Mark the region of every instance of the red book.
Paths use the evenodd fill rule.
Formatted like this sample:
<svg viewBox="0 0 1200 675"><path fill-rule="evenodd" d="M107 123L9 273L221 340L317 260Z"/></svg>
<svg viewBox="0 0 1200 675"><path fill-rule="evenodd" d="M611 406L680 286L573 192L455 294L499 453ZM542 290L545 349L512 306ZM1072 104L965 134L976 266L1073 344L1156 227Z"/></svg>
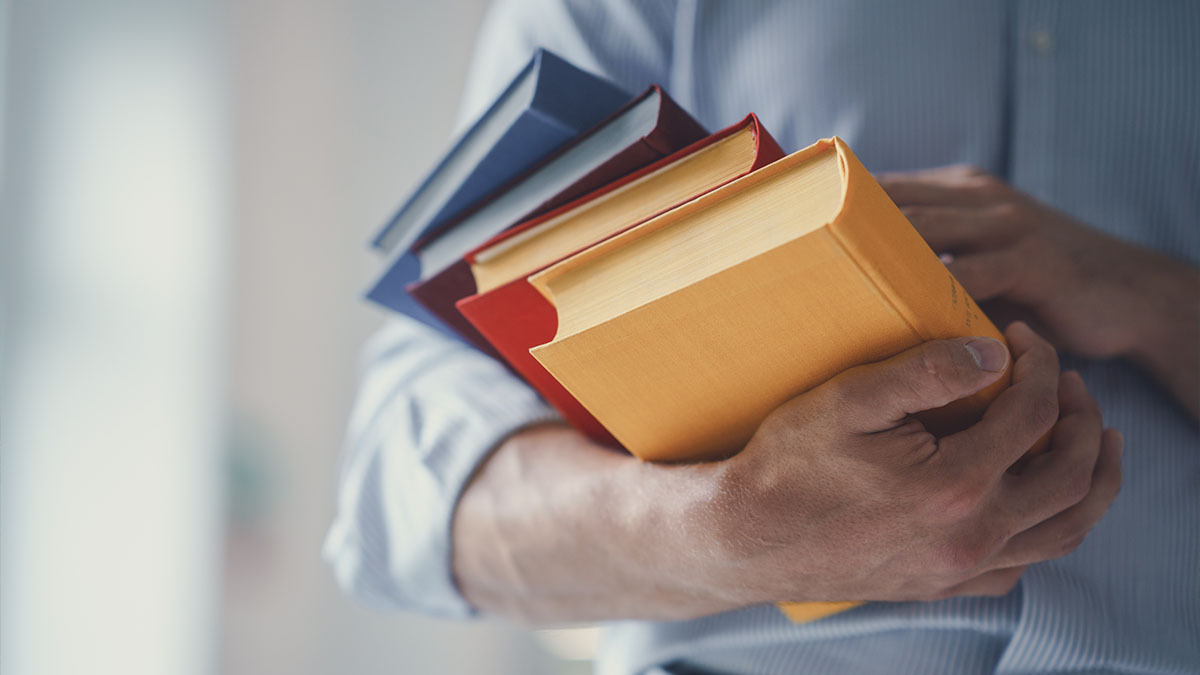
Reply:
<svg viewBox="0 0 1200 675"><path fill-rule="evenodd" d="M656 84L604 121L515 181L505 186L474 210L417 242L413 249L421 264L422 278L406 286L407 291L421 304L470 341L491 354L495 353L454 307L455 301L477 292L472 277L462 256L511 226L552 210L655 162L703 138L706 131Z"/></svg>
<svg viewBox="0 0 1200 675"><path fill-rule="evenodd" d="M704 139L658 162L562 207L501 234L468 255L464 264L477 263L490 250L519 236L530 237L529 233L538 227L644 178L645 189L652 190L664 185L678 175L684 159L706 160L699 153L723 140L742 141L747 133L752 136L752 150L723 181L709 183L681 201L669 203L665 208L643 215L632 222L612 223L612 228L584 246L527 271L519 277L503 283L485 292L467 297L457 302L458 313L479 330L472 335L485 338L505 358L512 368L536 389L575 427L598 442L614 446L620 445L599 422L528 353L531 348L552 341L557 330L556 310L526 279L535 272L677 206L783 157L784 153L752 114L743 121ZM734 166L728 154L719 160ZM716 153L709 153L712 160L718 161Z"/></svg>

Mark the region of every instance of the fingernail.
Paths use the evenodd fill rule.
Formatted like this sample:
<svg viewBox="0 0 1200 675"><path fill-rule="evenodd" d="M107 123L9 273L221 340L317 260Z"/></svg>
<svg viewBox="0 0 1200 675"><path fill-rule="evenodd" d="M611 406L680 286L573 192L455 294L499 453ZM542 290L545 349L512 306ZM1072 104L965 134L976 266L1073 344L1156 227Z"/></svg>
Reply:
<svg viewBox="0 0 1200 675"><path fill-rule="evenodd" d="M978 366L983 370L991 372L1001 372L1008 363L1008 349L1000 342L991 338L979 337L971 339L964 343L966 348L971 354Z"/></svg>

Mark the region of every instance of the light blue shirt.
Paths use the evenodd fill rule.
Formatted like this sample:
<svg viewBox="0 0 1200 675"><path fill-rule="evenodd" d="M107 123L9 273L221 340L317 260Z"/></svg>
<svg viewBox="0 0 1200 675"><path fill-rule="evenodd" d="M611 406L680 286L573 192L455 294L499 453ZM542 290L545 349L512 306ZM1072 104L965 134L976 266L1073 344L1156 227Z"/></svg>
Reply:
<svg viewBox="0 0 1200 675"><path fill-rule="evenodd" d="M1200 2L877 2L834 0L803 2L575 2L515 0L494 6L482 30L463 105L463 121L478 114L538 45L616 80L632 92L657 82L712 131L755 111L785 150L795 150L821 137L840 134L872 172L966 163L986 168L1018 188L1104 231L1200 265ZM1064 558L1030 567L1015 590L1001 598L959 598L933 603L873 603L814 623L791 624L771 605L675 623L630 622L613 625L600 655L599 672L877 673L1200 673L1200 438L1194 425L1146 375L1124 361L1092 362L1067 357L1063 367L1078 368L1102 407L1106 423L1126 433L1123 492L1082 546ZM472 615L451 578L449 528L456 498L474 467L507 433L554 414L529 389L496 364L411 322L397 320L369 345L358 406L350 423L337 517L325 550L343 586L370 602L449 616Z"/></svg>

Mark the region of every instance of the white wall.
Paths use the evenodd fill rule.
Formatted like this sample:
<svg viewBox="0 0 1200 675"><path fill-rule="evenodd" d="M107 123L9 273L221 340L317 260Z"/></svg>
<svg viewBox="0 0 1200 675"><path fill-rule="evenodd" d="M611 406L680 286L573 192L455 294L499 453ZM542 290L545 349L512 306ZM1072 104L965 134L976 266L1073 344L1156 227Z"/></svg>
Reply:
<svg viewBox="0 0 1200 675"><path fill-rule="evenodd" d="M7 6L3 184L0 215L4 228L0 257L4 278L3 378L0 393L0 670L7 675L97 673L140 675L207 673L215 669L220 516L219 459L224 434L225 352L230 201L227 109L229 92L221 39L225 31L221 4L196 0L154 5L130 1L40 0Z"/></svg>
<svg viewBox="0 0 1200 675"><path fill-rule="evenodd" d="M243 0L235 4L237 211L232 388L239 451L248 484L235 502L246 503L232 533L225 605L223 666L227 672L259 675L313 673L519 673L560 672L526 632L493 624L455 624L365 610L340 594L318 553L332 514L337 454L354 389L354 360L361 342L383 314L358 298L381 264L364 244L447 146L475 34L483 15L484 1L396 2L388 0Z"/></svg>
<svg viewBox="0 0 1200 675"><path fill-rule="evenodd" d="M446 147L484 1L396 2L389 0L106 0L6 0L0 11L1 102L0 267L4 305L0 314L0 671L5 675L76 673L164 674L509 673L580 672L584 667L549 658L529 632L500 624L456 624L364 610L339 592L318 553L333 508L337 455L354 388L354 362L360 343L383 316L358 298L380 263L364 243Z"/></svg>

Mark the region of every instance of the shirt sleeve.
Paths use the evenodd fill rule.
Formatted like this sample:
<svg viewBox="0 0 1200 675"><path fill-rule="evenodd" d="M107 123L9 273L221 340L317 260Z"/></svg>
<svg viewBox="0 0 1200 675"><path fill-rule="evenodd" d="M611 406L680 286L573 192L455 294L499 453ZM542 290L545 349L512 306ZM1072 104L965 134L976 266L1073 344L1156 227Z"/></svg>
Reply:
<svg viewBox="0 0 1200 675"><path fill-rule="evenodd" d="M365 603L450 617L468 617L474 613L455 586L451 569L451 523L457 499L477 466L503 438L524 427L558 417L534 392L495 361L410 319L399 317L373 336L364 349L364 370L344 449L335 519L325 541L324 554L342 588Z"/></svg>

